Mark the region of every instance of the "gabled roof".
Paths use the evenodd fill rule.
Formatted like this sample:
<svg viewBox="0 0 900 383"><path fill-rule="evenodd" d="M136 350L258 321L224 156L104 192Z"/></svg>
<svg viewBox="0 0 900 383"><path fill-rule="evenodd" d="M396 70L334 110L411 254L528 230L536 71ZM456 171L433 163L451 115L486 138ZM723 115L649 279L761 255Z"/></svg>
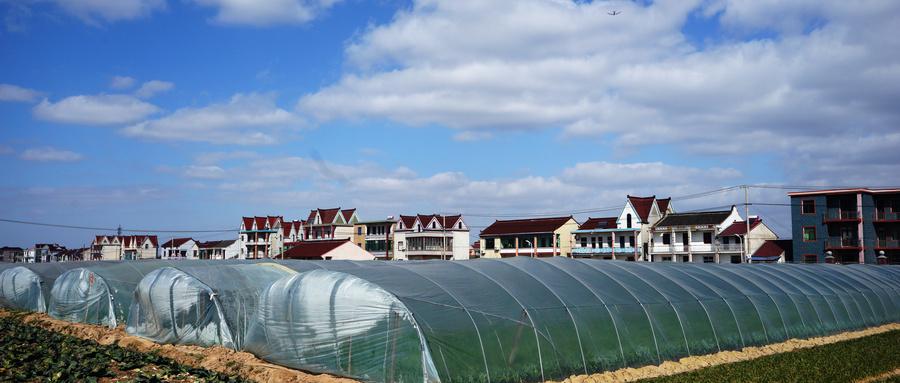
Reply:
<svg viewBox="0 0 900 383"><path fill-rule="evenodd" d="M669 198L661 199L657 199L657 205L660 212L660 214L665 214L669 206L671 201L671 197Z"/></svg>
<svg viewBox="0 0 900 383"><path fill-rule="evenodd" d="M201 249L220 248L225 248L231 246L237 240L219 240L215 241L199 242L198 244Z"/></svg>
<svg viewBox="0 0 900 383"><path fill-rule="evenodd" d="M439 222L446 226L445 227L450 229L455 228L457 223L461 220L462 216L460 215L453 215L451 216L438 216Z"/></svg>
<svg viewBox="0 0 900 383"><path fill-rule="evenodd" d="M252 230L253 226L253 217L242 217L242 223L246 231L247 230Z"/></svg>
<svg viewBox="0 0 900 383"><path fill-rule="evenodd" d="M767 240L751 255L755 257L773 257L785 255L786 260L792 259L791 255L793 250L792 240L788 239L786 240Z"/></svg>
<svg viewBox="0 0 900 383"><path fill-rule="evenodd" d="M558 229L574 217L569 216L567 217L556 217L510 220L497 220L482 231L480 236L490 236L516 234L550 233Z"/></svg>
<svg viewBox="0 0 900 383"><path fill-rule="evenodd" d="M345 222L349 223L353 215L356 210L355 208L351 209L347 209L341 210L341 214L343 217Z"/></svg>
<svg viewBox="0 0 900 383"><path fill-rule="evenodd" d="M590 218L578 227L579 230L609 229L613 229L617 227L617 223L618 217L603 217L601 218Z"/></svg>
<svg viewBox="0 0 900 383"><path fill-rule="evenodd" d="M322 259L324 255L345 244L353 244L349 239L344 239L342 240L323 240L311 241L295 242L291 248L283 253L284 259Z"/></svg>
<svg viewBox="0 0 900 383"><path fill-rule="evenodd" d="M313 209L315 210L311 210L307 220L310 224L314 224L316 215L317 215L318 209Z"/></svg>
<svg viewBox="0 0 900 383"><path fill-rule="evenodd" d="M326 225L334 223L337 216L341 209L339 208L321 209L316 209L321 219L321 223ZM311 217L315 218L315 215L311 213Z"/></svg>
<svg viewBox="0 0 900 383"><path fill-rule="evenodd" d="M732 213L731 209L726 211L695 212L691 213L676 213L670 214L665 217L656 224L656 227L677 226L704 225L717 225L723 222Z"/></svg>
<svg viewBox="0 0 900 383"><path fill-rule="evenodd" d="M164 243L162 247L179 247L186 243L187 242L192 240L192 238L174 238Z"/></svg>
<svg viewBox="0 0 900 383"><path fill-rule="evenodd" d="M746 221L736 221L729 226L725 229L718 235L722 236L729 236L742 235L746 234ZM762 221L758 218L751 218L750 221L751 231L757 227Z"/></svg>
<svg viewBox="0 0 900 383"><path fill-rule="evenodd" d="M633 207L641 220L642 223L649 223L649 215L652 209L653 204L655 200L655 196L645 197L640 197L632 196L628 195L627 197Z"/></svg>
<svg viewBox="0 0 900 383"><path fill-rule="evenodd" d="M405 229L410 229L414 227L417 216L408 216L400 215L400 220L402 223Z"/></svg>

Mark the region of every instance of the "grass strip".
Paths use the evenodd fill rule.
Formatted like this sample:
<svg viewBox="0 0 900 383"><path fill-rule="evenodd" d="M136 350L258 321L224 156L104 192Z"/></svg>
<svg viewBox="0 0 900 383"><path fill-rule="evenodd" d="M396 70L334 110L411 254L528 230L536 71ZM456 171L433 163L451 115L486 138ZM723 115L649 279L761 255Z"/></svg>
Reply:
<svg viewBox="0 0 900 383"><path fill-rule="evenodd" d="M239 377L228 376L203 369L185 366L155 353L143 353L113 345L106 345L51 331L24 323L21 318L24 312L0 317L0 381L33 382L96 382L104 378L109 381L144 382L172 381L177 382L240 383L247 381Z"/></svg>
<svg viewBox="0 0 900 383"><path fill-rule="evenodd" d="M882 374L900 367L900 331L895 330L876 335L774 355L767 356L747 361L721 365L675 375L642 380L639 382L656 383L751 382L851 382ZM896 381L896 376L885 381Z"/></svg>

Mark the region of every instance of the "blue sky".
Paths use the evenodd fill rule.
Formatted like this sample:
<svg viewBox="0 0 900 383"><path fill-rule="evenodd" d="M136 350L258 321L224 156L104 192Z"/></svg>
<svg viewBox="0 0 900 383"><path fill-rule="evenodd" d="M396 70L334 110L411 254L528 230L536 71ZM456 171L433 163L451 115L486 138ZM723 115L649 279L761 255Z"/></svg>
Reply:
<svg viewBox="0 0 900 383"><path fill-rule="evenodd" d="M744 183L799 185L898 185L899 70L896 16L900 10L895 2L877 1L851 6L838 1L806 2L659 1L650 3L529 0L504 2L285 0L238 0L1 1L0 62L0 218L89 226L152 229L213 229L237 227L241 215L274 214L301 219L312 207L358 207L363 219L421 212L471 212L470 226L480 227L496 214L562 212L623 204L625 194L682 195ZM81 246L94 232L43 228L0 223L0 243L23 246L45 241ZM740 194L729 193L674 205L684 210L743 202ZM789 226L785 209L761 208L778 232ZM755 201L784 202L782 191L756 191Z"/></svg>

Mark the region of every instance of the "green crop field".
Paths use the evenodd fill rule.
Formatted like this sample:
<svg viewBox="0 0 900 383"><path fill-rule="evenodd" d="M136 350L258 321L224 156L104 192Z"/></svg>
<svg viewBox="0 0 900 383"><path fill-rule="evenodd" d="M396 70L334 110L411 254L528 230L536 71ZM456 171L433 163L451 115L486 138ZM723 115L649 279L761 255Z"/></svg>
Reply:
<svg viewBox="0 0 900 383"><path fill-rule="evenodd" d="M717 366L682 374L645 380L640 381L646 383L683 383L756 382L851 382L865 378L875 376L900 368L900 331L891 331L882 334L760 358L748 361ZM877 382L900 382L900 377L894 376Z"/></svg>
<svg viewBox="0 0 900 383"><path fill-rule="evenodd" d="M241 379L182 365L153 353L143 353L112 345L104 345L51 331L23 323L17 314L0 318L0 381L29 382L95 382L103 378L113 378L111 382L245 382Z"/></svg>

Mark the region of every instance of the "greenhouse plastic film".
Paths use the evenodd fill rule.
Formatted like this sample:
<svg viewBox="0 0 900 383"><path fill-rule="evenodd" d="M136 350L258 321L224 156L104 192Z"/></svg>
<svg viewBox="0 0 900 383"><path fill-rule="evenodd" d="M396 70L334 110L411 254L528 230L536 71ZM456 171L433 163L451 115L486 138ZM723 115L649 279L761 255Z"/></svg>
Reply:
<svg viewBox="0 0 900 383"><path fill-rule="evenodd" d="M238 350L243 349L244 337L249 327L250 319L256 315L260 295L270 284L283 277L296 274L294 270L272 263L236 264L209 263L202 265L189 265L161 268L149 273L136 284L130 306L126 332L162 343L189 344L204 346L221 345Z"/></svg>
<svg viewBox="0 0 900 383"><path fill-rule="evenodd" d="M52 287L56 279L63 273L68 270L79 267L85 264L91 264L96 262L53 262L55 263L19 264L14 267L3 270L0 274L0 302L5 301L9 307L36 312L46 312Z"/></svg>
<svg viewBox="0 0 900 383"><path fill-rule="evenodd" d="M368 381L438 381L437 374L414 319L403 303L390 293L367 281L344 273L321 270L315 270L281 279L270 286L262 295L257 316L247 336L245 349L264 359L294 368L349 376Z"/></svg>

